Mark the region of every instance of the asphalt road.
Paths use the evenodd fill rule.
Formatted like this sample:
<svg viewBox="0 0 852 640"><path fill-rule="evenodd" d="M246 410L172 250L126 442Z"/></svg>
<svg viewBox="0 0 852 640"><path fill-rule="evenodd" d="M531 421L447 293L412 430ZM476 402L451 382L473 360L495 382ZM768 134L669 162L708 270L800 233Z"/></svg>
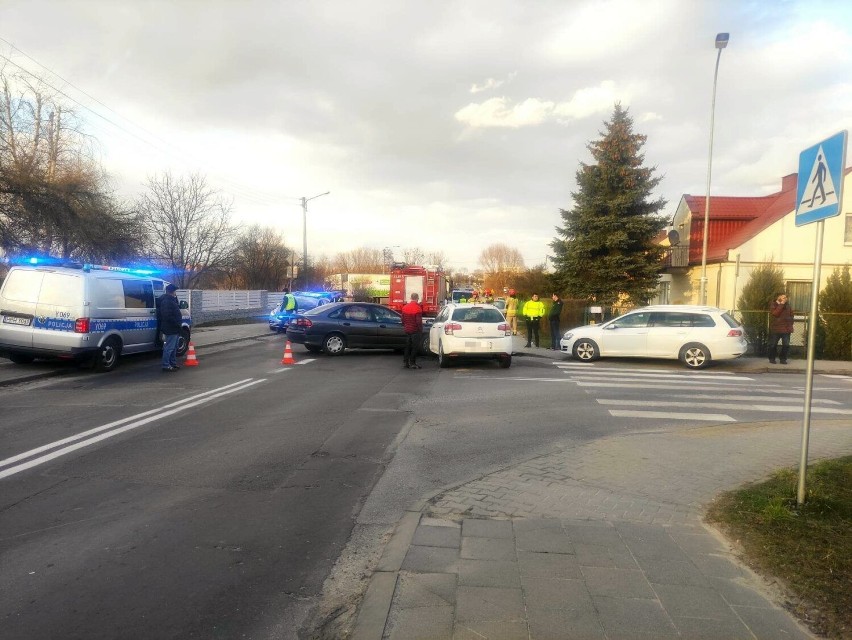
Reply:
<svg viewBox="0 0 852 640"><path fill-rule="evenodd" d="M162 374L156 357L128 358L116 372L104 375L82 373L1 390L3 420L0 436L0 510L0 635L4 638L294 638L349 534L360 506L384 468L394 442L410 418L397 408L401 396L422 393L420 385L386 391L400 371L398 358L384 354L323 360L284 369L279 344L271 339L207 353L200 367Z"/></svg>
<svg viewBox="0 0 852 640"><path fill-rule="evenodd" d="M433 492L555 449L618 432L713 422L792 419L802 395L802 375L744 374L717 368L691 373L676 363L615 360L580 366L563 358L516 357L507 371L492 363L462 364L442 371L428 358L419 372L401 368L401 356L387 353L348 353L338 358L312 356L296 346L297 366L281 367L282 337L271 337L203 350L200 367L163 375L155 356L130 357L111 374L76 373L0 389L0 626L2 638L292 638L303 630L315 605L330 610L347 605L373 553L408 506ZM849 413L852 378L823 376L817 380L814 406ZM322 586L339 557L328 592L321 601Z"/></svg>

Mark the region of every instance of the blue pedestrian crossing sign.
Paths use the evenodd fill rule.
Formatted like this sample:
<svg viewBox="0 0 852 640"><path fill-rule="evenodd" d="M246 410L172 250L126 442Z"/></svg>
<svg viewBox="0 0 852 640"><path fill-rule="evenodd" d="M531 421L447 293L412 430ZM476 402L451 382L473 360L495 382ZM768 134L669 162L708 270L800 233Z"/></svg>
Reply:
<svg viewBox="0 0 852 640"><path fill-rule="evenodd" d="M800 226L839 215L841 206L847 141L847 132L844 130L801 152L799 162L795 224Z"/></svg>

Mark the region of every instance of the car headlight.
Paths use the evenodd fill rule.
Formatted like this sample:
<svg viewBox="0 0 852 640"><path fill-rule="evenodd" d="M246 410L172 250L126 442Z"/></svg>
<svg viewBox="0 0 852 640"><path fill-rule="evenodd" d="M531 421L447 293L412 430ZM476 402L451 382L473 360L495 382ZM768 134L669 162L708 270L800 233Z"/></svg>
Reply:
<svg viewBox="0 0 852 640"><path fill-rule="evenodd" d="M564 334L562 339L567 341L572 339L573 335L570 331Z"/></svg>

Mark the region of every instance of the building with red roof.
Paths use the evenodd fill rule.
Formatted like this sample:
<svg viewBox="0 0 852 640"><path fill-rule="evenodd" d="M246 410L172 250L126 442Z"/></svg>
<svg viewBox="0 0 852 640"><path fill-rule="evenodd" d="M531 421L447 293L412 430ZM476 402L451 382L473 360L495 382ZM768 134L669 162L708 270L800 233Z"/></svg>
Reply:
<svg viewBox="0 0 852 640"><path fill-rule="evenodd" d="M771 262L783 269L791 301L796 311L808 311L809 305L816 241L816 223L795 227L797 187L797 173L782 177L780 190L770 195L749 197L711 196L707 239L707 304L730 310L737 309L737 297L754 267ZM668 247L665 267L656 303L699 304L704 232L705 196L683 194L666 234L661 234L660 243ZM834 269L852 261L852 168L847 168L844 175L843 198L840 215L826 220L822 258L821 289Z"/></svg>

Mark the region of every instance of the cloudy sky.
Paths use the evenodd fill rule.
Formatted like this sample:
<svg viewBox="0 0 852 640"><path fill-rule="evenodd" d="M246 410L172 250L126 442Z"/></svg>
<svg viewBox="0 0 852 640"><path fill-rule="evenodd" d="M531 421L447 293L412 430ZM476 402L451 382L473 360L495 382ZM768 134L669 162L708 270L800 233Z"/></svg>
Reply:
<svg viewBox="0 0 852 640"><path fill-rule="evenodd" d="M149 175L169 170L177 174L200 173L232 200L236 220L276 227L291 247L302 248L301 198L331 192L308 203L308 252L328 255L358 247L411 247L446 253L451 267L476 269L481 250L497 241L518 248L529 266L544 262L563 208L570 208L578 163L591 161L585 145L598 137L617 100L629 108L637 133L647 134L646 161L663 177L659 194L667 200L666 215L672 215L682 193L705 194L716 32L731 32L719 69L711 193L718 195L761 195L779 190L782 176L797 171L799 151L852 124L852 3L847 0L488 0L482 1L324 0L0 0L0 54L16 65L39 74L73 100L99 144L103 162L123 196L134 196Z"/></svg>

